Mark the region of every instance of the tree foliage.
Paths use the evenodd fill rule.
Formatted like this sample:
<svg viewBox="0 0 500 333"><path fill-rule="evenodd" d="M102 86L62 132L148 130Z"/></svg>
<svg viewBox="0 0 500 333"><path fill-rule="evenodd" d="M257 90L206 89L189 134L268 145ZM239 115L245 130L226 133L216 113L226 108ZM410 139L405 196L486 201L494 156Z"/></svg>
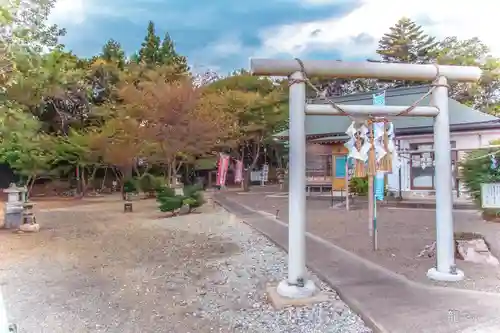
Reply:
<svg viewBox="0 0 500 333"><path fill-rule="evenodd" d="M0 160L32 180L50 171L75 168L90 181L98 167L107 166L116 171L123 183L135 174L141 177L153 168L164 170L169 182L180 169L196 160L223 151L243 160L247 172L255 167L266 149L285 154L272 139L272 135L288 127L288 81L253 76L243 69L223 77L212 71L199 74L190 73L187 58L179 53L171 35L162 30L163 40L158 34L154 22L150 21L143 42L136 51L127 55L119 41L111 38L104 44L100 53L88 58L80 58L59 44L59 39L66 31L46 22L55 0L24 0L0 5L0 129ZM475 84L450 82L452 96L461 102L494 114L499 111L499 60L491 55L488 47L477 38L463 40L452 36L439 40L427 34L421 26L407 18L402 18L380 39L377 52L382 62L415 63L432 63L481 66L484 76ZM357 79L333 79L315 78L311 81L320 91L308 89L308 97L324 97L350 94L398 85L412 85L421 83ZM249 172L243 174L248 180Z"/></svg>
<svg viewBox="0 0 500 333"><path fill-rule="evenodd" d="M106 62L114 64L120 69L124 68L126 61L125 53L121 46L121 44L113 39L109 39L103 47L100 56L101 60L102 59Z"/></svg>
<svg viewBox="0 0 500 333"><path fill-rule="evenodd" d="M119 91L119 95L122 101L118 108L141 124L148 141L155 142L156 154L147 158L167 166L169 179L176 173L182 164L191 158L208 154L220 139L226 137L233 129L232 116L221 111L221 97L214 93L204 93L202 88L195 87L189 77L175 76L176 70L169 67L163 68L154 70L146 69L140 73L140 79L124 81Z"/></svg>
<svg viewBox="0 0 500 333"><path fill-rule="evenodd" d="M481 184L486 183L495 183L500 182L500 169L492 163L492 158L499 162L500 158L500 153L485 154L485 151L475 151L468 154L460 165L463 180L470 194L479 205L481 201Z"/></svg>
<svg viewBox="0 0 500 333"><path fill-rule="evenodd" d="M381 57L384 62L413 63L427 63L436 58L439 42L437 42L435 37L432 37L424 33L423 28L408 18L403 17L380 39L377 52Z"/></svg>

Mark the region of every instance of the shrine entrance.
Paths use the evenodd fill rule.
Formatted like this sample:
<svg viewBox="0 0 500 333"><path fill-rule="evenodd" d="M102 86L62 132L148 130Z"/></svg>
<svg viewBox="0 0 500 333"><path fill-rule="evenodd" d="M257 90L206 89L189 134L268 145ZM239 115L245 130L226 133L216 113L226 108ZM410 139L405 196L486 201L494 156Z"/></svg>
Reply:
<svg viewBox="0 0 500 333"><path fill-rule="evenodd" d="M316 287L313 282L306 277L305 246L306 220L306 162L305 158L306 146L305 120L307 115L322 115L343 116L352 118L350 148L350 156L355 159L357 172L365 172L372 181L384 156L397 153L394 149L388 148L387 141L382 148L380 137L393 137L394 130L390 125L390 118L395 116L414 117L434 117L434 156L436 200L436 240L437 244L436 257L436 267L430 268L427 275L431 279L442 281L457 281L464 278L464 273L456 268L454 254L455 249L453 236L451 151L448 106L448 81L474 82L480 79L481 71L478 67L452 66L442 66L431 64L395 64L367 62L315 61L258 59L251 59L251 71L253 75L278 76L288 76L290 81L289 116L289 233L288 278L280 283L277 290L280 295L292 298L308 297L314 294ZM431 97L431 106L418 106L419 100L412 105L388 106L377 103L374 96L374 105L338 105L330 101L326 104L306 104L306 84L316 89L308 79L308 75L335 78L370 78L390 80L432 81L431 87L427 95ZM379 128L379 135L375 127Z"/></svg>

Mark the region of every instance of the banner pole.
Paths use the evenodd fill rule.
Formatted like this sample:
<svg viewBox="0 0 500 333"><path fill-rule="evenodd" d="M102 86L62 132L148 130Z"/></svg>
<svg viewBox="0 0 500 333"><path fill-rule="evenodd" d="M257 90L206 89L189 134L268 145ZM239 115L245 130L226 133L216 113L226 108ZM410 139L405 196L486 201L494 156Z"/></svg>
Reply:
<svg viewBox="0 0 500 333"><path fill-rule="evenodd" d="M349 159L348 155L346 155L345 170L345 189L346 197L345 202L347 212L348 211L350 210L349 193Z"/></svg>
<svg viewBox="0 0 500 333"><path fill-rule="evenodd" d="M377 220L377 199L375 195L375 191L374 190L373 197L374 195L373 201L374 205L373 206L373 249L374 251L378 250L378 239ZM377 181L376 177L374 177L374 183L378 182Z"/></svg>

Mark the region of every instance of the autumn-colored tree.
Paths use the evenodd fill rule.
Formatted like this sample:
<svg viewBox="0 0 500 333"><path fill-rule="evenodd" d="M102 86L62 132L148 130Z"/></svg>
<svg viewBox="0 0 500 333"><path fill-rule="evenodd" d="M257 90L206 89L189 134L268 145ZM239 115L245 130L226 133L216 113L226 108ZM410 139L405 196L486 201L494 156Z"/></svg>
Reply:
<svg viewBox="0 0 500 333"><path fill-rule="evenodd" d="M107 119L104 125L100 128L100 132L96 136L93 143L102 158L102 162L112 167L121 183L122 189L125 182L132 179L134 169L141 158L147 159L153 148L146 134L146 129L138 118L131 116L132 112L128 105L123 104L110 112L111 117Z"/></svg>
<svg viewBox="0 0 500 333"><path fill-rule="evenodd" d="M140 121L150 142L154 142L158 150L150 159L165 166L165 170L170 182L183 163L193 158L211 153L215 145L232 131L234 123L230 115L223 113L221 109L225 100L218 93L203 93L202 89L195 87L190 78L184 77L174 81L170 75L172 71L160 68L159 70L147 70L142 73L140 81L126 82L121 88L119 93L123 104L129 111L130 116Z"/></svg>

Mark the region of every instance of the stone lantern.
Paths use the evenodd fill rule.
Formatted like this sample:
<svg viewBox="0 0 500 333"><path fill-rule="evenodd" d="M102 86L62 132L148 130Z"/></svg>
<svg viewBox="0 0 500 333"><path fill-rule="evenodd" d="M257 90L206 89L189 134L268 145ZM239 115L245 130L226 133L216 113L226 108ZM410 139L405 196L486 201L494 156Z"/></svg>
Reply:
<svg viewBox="0 0 500 333"><path fill-rule="evenodd" d="M12 182L9 187L3 191L8 194L7 202L5 206L5 213L4 219L5 223L4 227L10 229L19 229L19 228L23 222L23 203L21 195L23 189L19 188Z"/></svg>

